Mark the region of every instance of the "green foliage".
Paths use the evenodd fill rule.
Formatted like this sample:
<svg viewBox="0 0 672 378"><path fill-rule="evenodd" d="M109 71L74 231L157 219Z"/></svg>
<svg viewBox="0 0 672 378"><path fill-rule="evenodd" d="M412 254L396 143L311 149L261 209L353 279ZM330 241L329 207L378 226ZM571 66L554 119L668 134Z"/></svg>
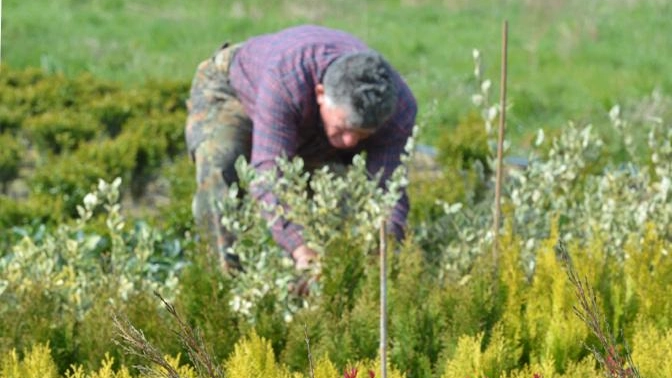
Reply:
<svg viewBox="0 0 672 378"><path fill-rule="evenodd" d="M289 162L278 162L278 171L259 179L261 185L271 186L267 189L277 194L283 207L276 209L277 213L287 219L304 226L303 234L307 244L317 250L322 250L325 246L332 245L338 239L356 241L363 244L359 247L365 252L374 248L381 220L385 219L401 195L401 190L407 186L406 170L403 165L387 179L387 190L383 190L378 184L382 178L380 174L373 178L369 178L366 168L366 158L364 154L354 156L352 166L347 167L344 174L339 174L327 166L315 171L310 175L303 173L303 162L299 159ZM413 150L412 145L408 144L407 154ZM274 179L279 173L280 179ZM333 231L341 229L341 233Z"/></svg>
<svg viewBox="0 0 672 378"><path fill-rule="evenodd" d="M231 277L224 274L211 254L204 250L194 250L189 258L192 263L186 266L180 276L180 285L190 289L180 291L176 301L180 309L190 321L193 326L201 330L207 337L218 357L222 358L230 354L235 343L241 336L241 328L245 328L241 323L240 316L230 309L229 303L231 299Z"/></svg>
<svg viewBox="0 0 672 378"><path fill-rule="evenodd" d="M483 126L483 120L480 115L471 113L458 123L453 131L442 134L437 144L438 153L437 160L444 167L452 169L465 170L470 168L477 162L487 168L487 164L490 153L488 143L488 135ZM486 169L486 173L490 173L488 169Z"/></svg>
<svg viewBox="0 0 672 378"><path fill-rule="evenodd" d="M16 239L26 236L36 237L34 234L48 225L52 226L54 221L60 220L60 216L62 212L62 202L56 201L48 194L34 196L33 200L27 203L24 203L8 196L0 195L0 205L3 210L0 214L0 225L8 234L1 244L11 245Z"/></svg>
<svg viewBox="0 0 672 378"><path fill-rule="evenodd" d="M19 172L19 168L21 161L21 156L25 149L18 139L10 134L0 134L0 144L3 148L0 152L0 188L2 188L4 193L7 183L17 177Z"/></svg>
<svg viewBox="0 0 672 378"><path fill-rule="evenodd" d="M0 350L5 351L16 349L22 352L27 351L34 345L41 343L50 342L56 356L63 360L63 366L67 366L69 362L74 362L72 356L68 351L72 351L68 341L68 335L71 335L74 320L72 316L62 317L63 311L57 300L46 294L47 287L40 283L35 283L24 289L21 295L12 295L15 290L13 285L4 282L1 283L3 304L0 314L3 320L0 329L2 336ZM60 323L54 320L61 318Z"/></svg>
<svg viewBox="0 0 672 378"><path fill-rule="evenodd" d="M83 367L79 366L72 366L66 373L65 377L70 378L132 378L127 367L123 366L118 370L116 372L113 367L115 361L113 357L106 355L101 365L103 365L96 371L92 371L89 373L85 373Z"/></svg>
<svg viewBox="0 0 672 378"><path fill-rule="evenodd" d="M0 104L0 133L8 133L16 130L20 128L22 124L25 117L25 109L23 108L16 107L11 104L4 104Z"/></svg>
<svg viewBox="0 0 672 378"><path fill-rule="evenodd" d="M8 378L58 378L58 373L56 367L50 355L51 349L46 345L35 345L21 359L14 349L0 358L0 376Z"/></svg>
<svg viewBox="0 0 672 378"><path fill-rule="evenodd" d="M556 238L550 238L549 243L543 244L537 254L535 273L532 284L529 290L524 316L524 322L527 326L532 352L530 358L532 362L540 362L548 359L553 360L557 371L563 373L563 368L571 361L578 361L585 353L583 342L587 339L588 331L584 325L574 314L573 307L575 300L573 288L569 282L559 260L556 256L552 242Z"/></svg>
<svg viewBox="0 0 672 378"><path fill-rule="evenodd" d="M500 293L501 287L494 278L492 264L484 259L477 262L467 274L462 277L449 277L441 281L443 285L439 294L441 299L442 317L446 327L440 331L443 345L442 353L444 358L448 358L454 354L460 337L464 335L475 336L478 332L491 329L503 315L502 303L505 299L504 294ZM489 334L485 334L486 340Z"/></svg>
<svg viewBox="0 0 672 378"><path fill-rule="evenodd" d="M475 114L471 114L462 120L452 129L441 134L436 144L437 156L429 158L436 160L425 167L411 168L411 178L409 186L409 193L412 203L410 219L415 222L424 222L431 223L441 216L442 212L441 207L436 205L437 200L448 203L473 203L481 201L485 193L487 180L491 172L488 162L490 155L488 144L488 136L483 126L483 120ZM446 185L436 185L437 181Z"/></svg>
<svg viewBox="0 0 672 378"><path fill-rule="evenodd" d="M431 376L433 368L437 362L442 348L442 333L446 326L446 314L442 313L442 304L441 291L432 289L433 276L427 274L427 268L423 259L421 251L408 248L395 256L392 272L389 303L390 309L405 309L401 311L390 311L389 320L391 331L390 335L391 341L390 358L396 367L410 377L420 377ZM370 298L371 302L377 302L374 298Z"/></svg>
<svg viewBox="0 0 672 378"><path fill-rule="evenodd" d="M225 364L227 375L231 377L239 377L262 378L268 377L273 378L280 378L291 377L288 371L277 364L274 353L269 341L260 337L255 333L253 333L236 345L233 354L227 360Z"/></svg>
<svg viewBox="0 0 672 378"><path fill-rule="evenodd" d="M96 121L90 114L66 110L59 109L55 111L48 111L27 119L24 123L23 128L36 149L43 152L50 152L54 154L59 154L66 153L77 148L79 144L91 140L97 134L99 127Z"/></svg>
<svg viewBox="0 0 672 378"><path fill-rule="evenodd" d="M143 88L128 90L88 75L69 78L59 75L47 75L40 71L29 69L22 71L3 67L3 78L0 82L0 136L3 147L0 157L0 181L6 186L17 178L21 185L30 188L28 195L19 199L15 207L28 217L43 218L40 209L45 205L58 211L51 213L50 220L71 219L77 216L76 207L99 178L123 177L125 185L122 190L136 200L146 197L147 188L153 186L165 164L186 153L183 132L185 113L184 101L188 92L186 83L149 83ZM10 237L4 230L0 234L0 240ZM19 178L18 167L25 167ZM53 204L44 203L49 196ZM185 201L186 193L177 202Z"/></svg>
<svg viewBox="0 0 672 378"><path fill-rule="evenodd" d="M669 328L663 329L659 328L653 323L647 323L640 321L635 324L633 340L631 344L633 360L637 361L638 366L641 376L646 377L662 377L668 375L672 372L672 354L670 346L672 346L672 332Z"/></svg>
<svg viewBox="0 0 672 378"><path fill-rule="evenodd" d="M19 164L36 169L25 177L32 191L27 202L14 204L2 196L0 221L9 231L0 254L0 349L2 374L46 376L71 369L70 376L85 376L84 368L102 376L129 376L124 367L140 362L111 343L110 310L122 310L165 354L180 355L185 347L167 336L164 317L151 293L156 290L174 303L213 346L213 354L230 369L229 376L307 376L309 367L306 338L309 334L312 356L317 356L316 373L334 377L354 367L361 376L378 371L379 269L376 251L379 225L406 185L405 166L393 175L386 193L366 173L361 155L342 175L326 168L305 175L301 160L277 162L281 176L258 174L241 160L237 169L242 181L221 201L224 225L239 236L231 249L242 257L248 272L233 278L223 273L205 247L190 236L189 197L193 189L192 172L181 138L184 85L147 86L146 91L122 92L114 85L81 79L72 82L34 72L21 72L0 79L2 100L23 112L1 116L3 134L24 138L43 134L42 145L52 151L30 150ZM462 158L443 160L467 184L438 205L425 198L430 216L417 213L411 236L402 247L391 242L388 276L390 376L399 377L531 377L596 377L596 362L584 346L596 341L572 311L577 299L554 248L559 239L568 243L576 270L595 286L596 300L618 342L629 346L642 371L655 376L671 376L669 361L671 300L665 293L671 281L670 246L672 152L669 129L663 121L645 125L650 135L639 163L615 165L605 162L605 141L591 127L569 125L544 145L540 133L526 170L507 172L500 261L490 261L492 234L491 149L483 151L483 141L490 143L498 109L487 101L489 83L481 78L474 99L481 117L462 120L454 141L445 141L445 150ZM302 223L307 240L321 253L309 296L300 299L289 291L297 277L290 262L272 240L262 210ZM128 196L144 196L150 184L159 182L172 204L156 210L162 219L151 222L127 222L120 205ZM623 154L632 154L630 138L634 124L623 121L620 112L611 111L611 123ZM275 192L288 207L269 208L247 196L253 182ZM73 137L76 124L60 129L62 119L87 118L89 113L100 129L89 135ZM26 352L48 342L49 349L23 360L15 350ZM176 358L169 361L188 378L197 374ZM124 180L91 186L99 178L114 175ZM39 123L49 133L29 133ZM445 175L449 184L458 176ZM115 374L112 360L121 365ZM153 225L170 224L169 230Z"/></svg>
<svg viewBox="0 0 672 378"><path fill-rule="evenodd" d="M165 230L176 235L188 235L189 231L193 229L194 220L191 207L192 197L196 190L196 180L194 180L194 165L187 153L177 157L169 164L162 165L157 175L156 192L151 193L146 189L144 198L150 211L156 212L156 217Z"/></svg>
<svg viewBox="0 0 672 378"><path fill-rule="evenodd" d="M499 326L494 329L493 334L486 348L483 351L484 333L479 333L474 336L462 336L458 341L457 349L454 358L447 361L442 378L461 377L466 375L477 377L499 377L504 373L517 366L520 353L520 346L516 345L514 340L508 339L503 336L503 328Z"/></svg>
<svg viewBox="0 0 672 378"><path fill-rule="evenodd" d="M495 276L487 259L477 259L466 276L457 277L436 275L419 250L408 244L390 259L389 294L390 366L409 377L450 376L524 376L528 373L570 377L595 375L594 365L583 345L591 340L572 311L573 295L553 248L557 235L540 241L533 275L529 280L524 255L519 252L519 241L509 233L503 240L499 274ZM2 325L3 350L25 349L41 340L49 341L60 372L75 363L94 370L113 345L100 341L113 338L105 315L108 301L119 304L138 326L167 353L175 355L183 351L165 336L164 320L148 292L157 288L167 293L170 273L159 288L151 283L157 278L150 270L137 269L152 262L132 263L144 252L156 257L160 244L152 242L150 230L140 228L127 235L114 201L118 200L118 182L112 185L102 183L97 192L88 196L79 210L82 221L88 222L102 215L100 205L108 208L105 220L109 235L86 235L74 240L64 228L32 246L48 257L59 244L67 247L58 252L63 262L24 257L31 243L25 241L13 248L18 254L5 259L3 278L2 303L12 305L2 308L3 319L14 319ZM331 364L323 364L325 371L343 371L355 361L377 357L378 285L377 258L363 252L361 240L344 233L325 246L320 280L321 290L288 319L286 309L267 294L251 301L250 313L237 311L231 301L240 282L224 276L204 251L193 250L191 264L174 284L176 304L212 343L214 355L231 362L228 366L250 374L265 366L264 374L287 376L291 370L307 373L306 329L309 334L312 356L327 356ZM666 245L653 231L638 244L628 245L627 255L642 254L625 262L629 268L606 275L605 271L619 267L617 258L605 265L601 243L587 241L574 256L581 272L599 285L600 304L610 309L620 328L631 329L636 318L642 328L646 323L661 333L656 339L664 347L669 341L664 331L669 317L669 298L658 294L667 281ZM85 260L100 250L111 252L103 271ZM647 350L637 333L626 333L634 355L638 349ZM243 334L250 332L266 335L249 338L245 347L233 348ZM74 298L67 277L80 277L81 284ZM113 349L110 356L122 363L138 363ZM79 261L70 261L68 248L75 248ZM651 280L650 264L653 260L659 268ZM617 315L622 303L634 303ZM621 298L626 289L638 295ZM357 369L364 375L371 365ZM58 324L52 319L65 319Z"/></svg>
<svg viewBox="0 0 672 378"><path fill-rule="evenodd" d="M573 362L566 366L566 372L562 374L557 373L554 369L554 360L548 360L542 363L536 363L528 365L520 369L516 369L507 374L503 375L503 377L510 378L526 378L538 376L539 377L562 378L593 378L601 376L595 369L595 360L589 357L577 363Z"/></svg>
<svg viewBox="0 0 672 378"><path fill-rule="evenodd" d="M145 316L148 308L157 308L149 302L148 307L142 305L143 294L154 290L162 292L170 299L176 294L178 281L175 273L182 267L173 251L159 249L160 236L144 224L128 231L118 203L120 179L111 184L101 181L96 191L87 195L82 205L77 207L80 217L75 225L63 224L37 241L25 236L0 261L0 295L3 299L3 305L0 309L3 318L8 320L1 325L3 347L29 344L49 340L62 368L80 359L89 360L89 356L99 359L106 351L97 346L110 345L109 340L102 344L96 339L108 340L110 326L101 323L111 304L135 303L134 308ZM86 224L101 216L107 231L99 234L87 232ZM99 316L91 317L91 311ZM89 347L80 350L81 345Z"/></svg>
<svg viewBox="0 0 672 378"><path fill-rule="evenodd" d="M127 121L135 115L146 114L148 110L147 101L139 91L114 91L92 99L89 106L91 112L99 121L108 136L112 138L116 137L122 130Z"/></svg>
<svg viewBox="0 0 672 378"><path fill-rule="evenodd" d="M628 299L634 303L637 309L638 318L650 322L661 330L669 329L672 324L672 302L669 297L655 294L664 292L672 279L672 260L668 252L670 247L669 241L659 236L653 224L649 224L646 231L639 240L631 242L626 249L627 257L623 271L628 278L625 284Z"/></svg>
<svg viewBox="0 0 672 378"><path fill-rule="evenodd" d="M482 370L481 361L481 347L483 334L479 334L474 337L470 336L462 336L459 340L454 358L448 361L445 371L441 378L459 377L465 374L478 376Z"/></svg>
<svg viewBox="0 0 672 378"><path fill-rule="evenodd" d="M86 194L90 192L94 184L99 177L104 177L105 172L102 168L92 164L87 164L85 160L81 159L75 155L65 155L61 157L55 158L47 165L37 167L31 180L32 191L37 196L44 198L49 195L53 200L62 202L62 213L56 214L56 218L70 218L76 215L76 207L83 199ZM32 202L33 198L32 195L28 202Z"/></svg>

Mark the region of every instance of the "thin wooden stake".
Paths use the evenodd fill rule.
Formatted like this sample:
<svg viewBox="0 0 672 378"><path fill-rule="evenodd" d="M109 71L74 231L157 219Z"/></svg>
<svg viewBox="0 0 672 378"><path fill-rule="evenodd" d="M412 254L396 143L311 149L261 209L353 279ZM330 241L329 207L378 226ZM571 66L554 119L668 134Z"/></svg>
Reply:
<svg viewBox="0 0 672 378"><path fill-rule="evenodd" d="M499 253L498 249L501 212L501 189L502 181L504 138L506 119L506 103L507 69L508 33L508 22L506 19L503 24L502 37L502 56L501 77L500 100L500 112L498 136L497 155L496 181L495 194L494 224L493 229L493 262L496 271L498 265Z"/></svg>
<svg viewBox="0 0 672 378"><path fill-rule="evenodd" d="M2 64L2 0L0 0L0 68Z"/></svg>
<svg viewBox="0 0 672 378"><path fill-rule="evenodd" d="M382 220L380 230L380 300L380 349L381 371L381 378L387 378L387 310L387 252L386 239L385 220Z"/></svg>
<svg viewBox="0 0 672 378"><path fill-rule="evenodd" d="M307 328L307 326L304 322L304 330L305 340L307 347L308 358L310 370L310 376L311 378L315 378L315 376L313 364L313 360L311 351L310 347L310 343Z"/></svg>

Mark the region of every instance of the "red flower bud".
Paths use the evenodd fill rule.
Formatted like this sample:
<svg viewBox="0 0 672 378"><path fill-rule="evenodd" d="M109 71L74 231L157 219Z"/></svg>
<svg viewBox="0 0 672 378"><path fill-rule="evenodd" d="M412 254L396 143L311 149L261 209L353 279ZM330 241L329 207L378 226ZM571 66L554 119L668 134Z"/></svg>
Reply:
<svg viewBox="0 0 672 378"><path fill-rule="evenodd" d="M347 367L344 373L344 378L356 378L358 373L357 369L353 367L353 369L352 367L348 373L348 371Z"/></svg>

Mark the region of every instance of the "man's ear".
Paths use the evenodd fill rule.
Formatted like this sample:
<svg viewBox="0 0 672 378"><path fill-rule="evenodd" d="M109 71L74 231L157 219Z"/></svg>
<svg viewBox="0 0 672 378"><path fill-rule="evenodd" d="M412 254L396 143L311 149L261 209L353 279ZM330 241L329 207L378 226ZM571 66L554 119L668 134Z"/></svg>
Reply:
<svg viewBox="0 0 672 378"><path fill-rule="evenodd" d="M319 105L322 105L325 99L324 100L325 94L324 87L322 84L318 84L315 86L316 100Z"/></svg>

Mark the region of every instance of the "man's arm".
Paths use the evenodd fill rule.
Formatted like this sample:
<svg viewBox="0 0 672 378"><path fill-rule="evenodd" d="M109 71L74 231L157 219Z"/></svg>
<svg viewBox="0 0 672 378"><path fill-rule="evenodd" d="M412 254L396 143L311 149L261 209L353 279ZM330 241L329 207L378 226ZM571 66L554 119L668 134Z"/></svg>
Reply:
<svg viewBox="0 0 672 378"><path fill-rule="evenodd" d="M259 173L276 168L276 159L280 157L292 158L296 153L298 137L297 126L299 122L299 113L292 101L292 98L287 89L270 70L259 79L259 88L254 111L251 117L254 125L252 139L251 164ZM271 229L274 239L289 255L304 243L301 233L302 227L279 217L271 225ZM274 193L266 188L259 186L254 186L251 193L256 199L273 206L281 205ZM270 221L275 214L265 213L264 216Z"/></svg>

